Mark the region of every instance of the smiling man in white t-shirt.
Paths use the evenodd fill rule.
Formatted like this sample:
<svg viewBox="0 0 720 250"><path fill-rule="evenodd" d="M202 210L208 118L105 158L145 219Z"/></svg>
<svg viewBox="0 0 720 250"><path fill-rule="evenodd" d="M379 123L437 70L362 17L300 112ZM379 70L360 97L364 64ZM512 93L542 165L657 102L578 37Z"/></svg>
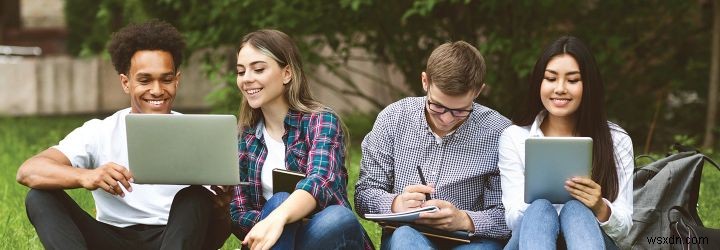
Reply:
<svg viewBox="0 0 720 250"><path fill-rule="evenodd" d="M34 226L44 247L50 249L201 249L221 247L229 232L228 205L229 197L224 203L221 189L216 188L217 196L201 186L149 185L134 184L128 166L125 116L130 113L178 114L170 110L180 81L179 67L185 45L180 33L168 23L153 20L145 23L127 26L114 34L108 48L124 92L129 94L131 107L119 111L103 120L93 119L71 132L58 144L32 157L22 164L17 173L18 182L31 188L26 199L26 207L29 219ZM82 210L63 190L83 187L92 191L96 206L97 220ZM157 147L164 147L163 142L158 140ZM213 202L226 205L213 207Z"/></svg>

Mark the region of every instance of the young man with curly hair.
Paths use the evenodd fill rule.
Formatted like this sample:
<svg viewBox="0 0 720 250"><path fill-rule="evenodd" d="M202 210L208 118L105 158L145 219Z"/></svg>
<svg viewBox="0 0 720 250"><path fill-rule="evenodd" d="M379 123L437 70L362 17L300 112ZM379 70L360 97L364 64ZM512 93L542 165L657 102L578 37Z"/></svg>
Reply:
<svg viewBox="0 0 720 250"><path fill-rule="evenodd" d="M130 98L130 107L119 111L103 120L93 119L71 132L59 143L32 157L21 165L17 174L18 182L31 188L26 197L27 214L45 248L53 249L216 249L221 246L229 234L228 207L213 207L214 202L220 201L221 189L217 196L201 186L151 185L135 184L128 168L127 145L125 130L125 116L130 113L149 114L179 114L170 110L180 81L179 67L182 63L185 44L181 35L172 25L161 21L154 20L140 24L130 25L113 34L108 48L115 68L118 72L122 89ZM63 190L81 188L92 191L96 206L97 220L81 209ZM163 141L157 141L158 147L163 147Z"/></svg>

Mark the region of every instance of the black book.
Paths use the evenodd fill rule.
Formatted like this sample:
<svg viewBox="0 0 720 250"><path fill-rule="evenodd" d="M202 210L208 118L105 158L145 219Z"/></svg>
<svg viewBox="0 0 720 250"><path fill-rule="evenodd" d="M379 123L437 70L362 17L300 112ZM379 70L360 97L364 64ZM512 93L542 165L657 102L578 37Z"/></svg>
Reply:
<svg viewBox="0 0 720 250"><path fill-rule="evenodd" d="M300 172L282 169L276 169L278 168L272 170L273 186L273 193L284 192L290 193L290 194L294 191L296 186L299 181L305 179L306 175Z"/></svg>

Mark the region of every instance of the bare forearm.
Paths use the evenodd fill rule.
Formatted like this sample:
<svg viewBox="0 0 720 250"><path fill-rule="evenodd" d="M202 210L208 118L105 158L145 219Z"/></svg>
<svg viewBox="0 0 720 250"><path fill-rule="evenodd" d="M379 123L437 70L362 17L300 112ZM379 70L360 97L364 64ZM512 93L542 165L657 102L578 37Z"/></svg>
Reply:
<svg viewBox="0 0 720 250"><path fill-rule="evenodd" d="M19 168L16 178L19 183L32 188L43 189L69 189L82 187L79 180L79 177L84 169L80 169L67 165L63 165L45 157L40 156L36 156L29 159Z"/></svg>
<svg viewBox="0 0 720 250"><path fill-rule="evenodd" d="M299 190L294 191L288 198L288 199L272 212L270 216L280 216L285 218L286 224L294 222L299 220L303 218L309 214L314 210L317 205L315 198L311 194L304 190Z"/></svg>

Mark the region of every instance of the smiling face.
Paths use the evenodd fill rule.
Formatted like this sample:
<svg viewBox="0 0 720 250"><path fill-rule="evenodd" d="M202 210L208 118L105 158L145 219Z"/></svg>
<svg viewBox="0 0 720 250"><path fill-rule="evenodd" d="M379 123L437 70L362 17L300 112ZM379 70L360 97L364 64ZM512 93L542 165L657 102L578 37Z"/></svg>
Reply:
<svg viewBox="0 0 720 250"><path fill-rule="evenodd" d="M284 96L285 88L285 84L289 83L291 79L291 72L289 67L281 68L277 61L263 53L253 46L246 44L239 50L237 61L237 85L250 106L254 109L288 102Z"/></svg>
<svg viewBox="0 0 720 250"><path fill-rule="evenodd" d="M127 75L121 74L121 82L125 93L130 94L131 109L133 113L144 113L165 114L170 113L178 85L180 76L179 72L175 73L173 59L171 54L165 51L153 50L142 50L134 53L130 61L130 67Z"/></svg>
<svg viewBox="0 0 720 250"><path fill-rule="evenodd" d="M540 97L543 105L548 111L549 116L572 118L578 109L582 100L583 84L579 67L576 60L571 56L567 54L562 54L554 57L549 61L546 67L540 89Z"/></svg>

